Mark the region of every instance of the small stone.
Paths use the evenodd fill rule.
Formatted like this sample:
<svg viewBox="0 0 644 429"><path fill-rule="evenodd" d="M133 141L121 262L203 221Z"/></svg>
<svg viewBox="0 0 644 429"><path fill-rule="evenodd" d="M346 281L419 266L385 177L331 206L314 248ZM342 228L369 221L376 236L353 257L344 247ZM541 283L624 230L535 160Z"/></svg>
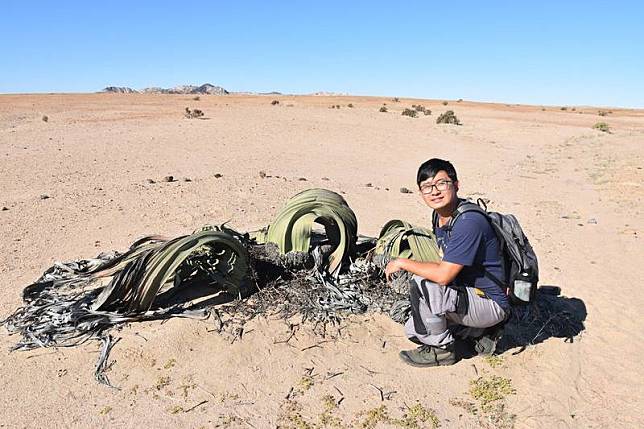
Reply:
<svg viewBox="0 0 644 429"><path fill-rule="evenodd" d="M330 179L327 177L322 177L321 180L325 181L329 181Z"/></svg>
<svg viewBox="0 0 644 429"><path fill-rule="evenodd" d="M387 187L384 189L387 191L391 190Z"/></svg>
<svg viewBox="0 0 644 429"><path fill-rule="evenodd" d="M215 179L216 178L220 178L224 176L223 175L219 173L218 173L214 174Z"/></svg>
<svg viewBox="0 0 644 429"><path fill-rule="evenodd" d="M3 211L7 211L10 209L8 207L4 206L3 206L1 210Z"/></svg>
<svg viewBox="0 0 644 429"><path fill-rule="evenodd" d="M366 187L370 188L373 187L372 183L366 183L365 186Z"/></svg>
<svg viewBox="0 0 644 429"><path fill-rule="evenodd" d="M405 187L401 187L400 190L401 193L409 194L413 193L412 191Z"/></svg>
<svg viewBox="0 0 644 429"><path fill-rule="evenodd" d="M148 178L147 180L146 178L146 182L149 184L152 184L157 183L152 179Z"/></svg>
<svg viewBox="0 0 644 429"><path fill-rule="evenodd" d="M307 181L307 179L303 177L298 178L299 181Z"/></svg>
<svg viewBox="0 0 644 429"><path fill-rule="evenodd" d="M163 179L164 182L172 182L174 181L174 177L172 176L165 176Z"/></svg>
<svg viewBox="0 0 644 429"><path fill-rule="evenodd" d="M192 179L187 177L186 177L182 180L185 182L192 182Z"/></svg>
<svg viewBox="0 0 644 429"><path fill-rule="evenodd" d="M596 224L598 223L596 219L594 218L592 218L588 220L587 223L590 224Z"/></svg>
<svg viewBox="0 0 644 429"><path fill-rule="evenodd" d="M49 199L51 197L47 196L49 195L44 194L40 195L40 199L43 200Z"/></svg>
<svg viewBox="0 0 644 429"><path fill-rule="evenodd" d="M267 175L265 171L259 171L259 177L262 178L262 179L267 177Z"/></svg>

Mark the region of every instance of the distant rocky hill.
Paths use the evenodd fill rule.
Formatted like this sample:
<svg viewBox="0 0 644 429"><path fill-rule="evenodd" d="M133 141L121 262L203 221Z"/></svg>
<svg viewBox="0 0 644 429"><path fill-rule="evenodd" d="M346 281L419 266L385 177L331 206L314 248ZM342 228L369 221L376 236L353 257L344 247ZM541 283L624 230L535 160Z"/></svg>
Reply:
<svg viewBox="0 0 644 429"><path fill-rule="evenodd" d="M226 95L230 93L227 90L219 86L216 86L209 83L206 83L200 86L190 85L181 85L171 88L151 87L143 89L141 92L151 94L195 94ZM110 86L103 89L101 92L110 93L137 93L140 91L127 87L120 87Z"/></svg>
<svg viewBox="0 0 644 429"><path fill-rule="evenodd" d="M138 91L128 87L121 87L109 86L105 88L100 92L111 93L138 93Z"/></svg>
<svg viewBox="0 0 644 429"><path fill-rule="evenodd" d="M227 90L221 87L207 83L200 86L188 85L182 85L171 88L152 87L143 89L142 92L147 93L174 94L199 94L222 95L226 95L230 93Z"/></svg>

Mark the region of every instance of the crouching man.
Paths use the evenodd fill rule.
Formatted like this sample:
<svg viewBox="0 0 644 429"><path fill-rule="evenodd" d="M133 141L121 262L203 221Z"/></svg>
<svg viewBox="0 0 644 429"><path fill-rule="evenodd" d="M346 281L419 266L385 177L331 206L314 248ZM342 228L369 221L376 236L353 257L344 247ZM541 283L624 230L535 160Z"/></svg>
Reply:
<svg viewBox="0 0 644 429"><path fill-rule="evenodd" d="M390 261L386 268L387 279L397 271L404 270L414 275L410 285L411 316L405 325L405 333L410 340L421 345L417 349L399 352L401 359L412 366L433 366L454 364L457 359L454 346L455 336L474 339L477 351L491 353L496 345L494 338L482 335L490 328L504 321L509 312L509 302L505 293L491 278L505 282L500 245L493 229L486 217L480 213L468 212L461 215L448 232L448 224L460 201L458 195L459 184L456 171L449 161L432 158L421 165L417 174L417 182L421 196L427 205L436 212L433 228L438 244L443 253L441 262L421 262L400 258Z"/></svg>

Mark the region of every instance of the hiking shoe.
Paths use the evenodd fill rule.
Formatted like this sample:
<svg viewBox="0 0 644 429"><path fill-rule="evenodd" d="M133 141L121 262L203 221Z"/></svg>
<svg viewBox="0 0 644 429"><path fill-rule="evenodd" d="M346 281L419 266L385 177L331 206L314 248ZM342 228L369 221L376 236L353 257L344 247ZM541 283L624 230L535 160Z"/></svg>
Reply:
<svg viewBox="0 0 644 429"><path fill-rule="evenodd" d="M479 356L490 356L494 354L496 350L499 341L503 335L504 331L504 325L502 324L486 329L485 334L481 336L476 338L472 338L473 345L475 350Z"/></svg>
<svg viewBox="0 0 644 429"><path fill-rule="evenodd" d="M452 345L449 345L443 348L425 345L423 345L413 350L401 351L399 354L400 358L406 363L412 366L421 367L426 367L452 365L456 362L456 355Z"/></svg>
<svg viewBox="0 0 644 429"><path fill-rule="evenodd" d="M477 338L472 339L473 343L474 349L479 356L489 356L493 355L496 350L497 343L497 339L491 336L487 335L482 336Z"/></svg>

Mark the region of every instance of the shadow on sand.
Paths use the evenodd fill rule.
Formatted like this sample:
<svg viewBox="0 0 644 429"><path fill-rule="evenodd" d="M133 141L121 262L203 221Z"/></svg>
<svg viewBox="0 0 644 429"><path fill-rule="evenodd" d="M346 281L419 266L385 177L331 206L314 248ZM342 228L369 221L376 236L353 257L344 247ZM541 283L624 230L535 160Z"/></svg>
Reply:
<svg viewBox="0 0 644 429"><path fill-rule="evenodd" d="M514 306L510 317L503 327L501 337L498 341L495 354L499 354L513 350L512 354L517 354L521 352L528 346L541 343L550 338L563 338L565 342L571 342L585 329L584 322L587 316L586 306L582 300L577 298L570 298L558 295L559 287L553 286L542 286L537 292L534 304L523 306ZM461 355L465 359L475 356L476 354L473 348L464 347L461 351Z"/></svg>

